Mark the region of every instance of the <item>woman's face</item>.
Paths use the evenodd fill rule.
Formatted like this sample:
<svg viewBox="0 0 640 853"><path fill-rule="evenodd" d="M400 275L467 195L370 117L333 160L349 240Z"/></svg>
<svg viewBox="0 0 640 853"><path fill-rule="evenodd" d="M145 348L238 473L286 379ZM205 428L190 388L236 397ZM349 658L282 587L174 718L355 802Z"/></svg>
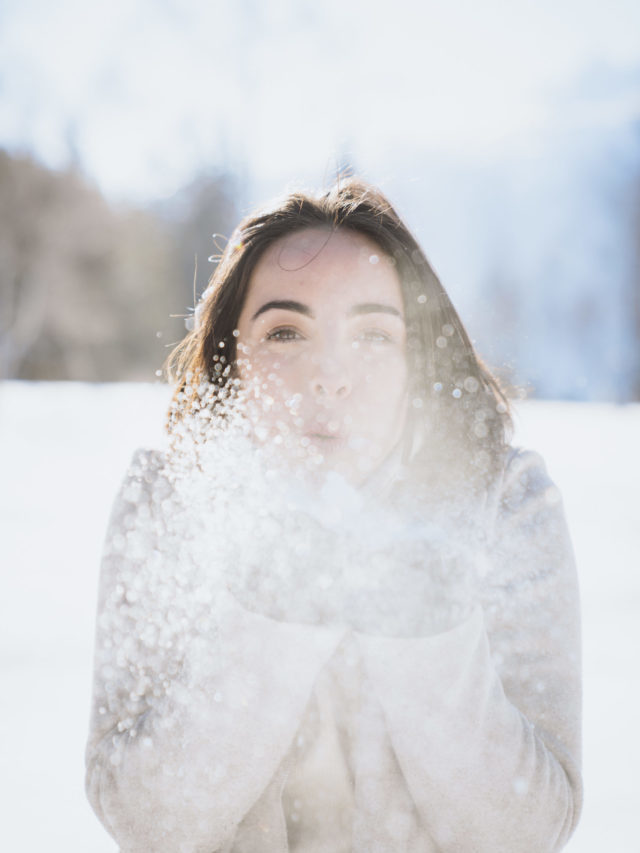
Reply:
<svg viewBox="0 0 640 853"><path fill-rule="evenodd" d="M337 471L354 483L362 482L385 458L397 442L404 426L407 389L406 334L401 286L392 262L375 243L355 231L312 228L279 239L264 252L251 276L246 300L238 322L238 371L243 384L250 389L257 404L258 436L273 440L299 455L306 452L323 468Z"/></svg>

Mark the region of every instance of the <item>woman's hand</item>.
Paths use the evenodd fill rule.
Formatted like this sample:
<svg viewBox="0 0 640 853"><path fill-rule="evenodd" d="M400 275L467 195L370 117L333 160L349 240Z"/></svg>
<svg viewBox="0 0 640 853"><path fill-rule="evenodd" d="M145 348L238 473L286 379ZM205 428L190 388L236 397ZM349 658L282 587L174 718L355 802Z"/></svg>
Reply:
<svg viewBox="0 0 640 853"><path fill-rule="evenodd" d="M371 553L365 564L359 566L345 578L345 587L340 616L342 621L358 632L375 635L404 637L433 635L449 630L469 617L474 603L473 565L469 554L452 543L423 541L399 541L393 548Z"/></svg>
<svg viewBox="0 0 640 853"><path fill-rule="evenodd" d="M363 633L386 636L427 636L451 629L469 617L474 603L474 557L471 552L437 530L425 526L395 527L380 534L366 519L347 530L333 529L301 513L296 513L277 534L254 541L253 558L239 563L248 567L242 573L237 567L229 573L229 589L239 602L248 609L278 620L323 625L343 625Z"/></svg>

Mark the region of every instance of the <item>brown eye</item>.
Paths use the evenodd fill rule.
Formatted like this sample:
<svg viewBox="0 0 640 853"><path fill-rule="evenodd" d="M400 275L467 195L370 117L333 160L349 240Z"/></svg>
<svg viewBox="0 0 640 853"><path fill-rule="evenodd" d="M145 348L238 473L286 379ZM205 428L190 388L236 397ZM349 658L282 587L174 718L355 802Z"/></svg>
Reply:
<svg viewBox="0 0 640 853"><path fill-rule="evenodd" d="M375 343L386 343L392 341L392 336L388 333L379 329L367 329L359 333L356 340L364 342Z"/></svg>
<svg viewBox="0 0 640 853"><path fill-rule="evenodd" d="M282 327L269 331L265 336L265 340L269 341L284 342L289 342L303 339L303 337L297 329L290 327Z"/></svg>

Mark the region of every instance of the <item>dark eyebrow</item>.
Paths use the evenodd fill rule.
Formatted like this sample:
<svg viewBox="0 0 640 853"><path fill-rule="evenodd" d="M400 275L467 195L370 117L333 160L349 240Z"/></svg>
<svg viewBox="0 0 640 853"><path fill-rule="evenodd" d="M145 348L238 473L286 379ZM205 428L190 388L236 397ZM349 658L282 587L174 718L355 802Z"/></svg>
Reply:
<svg viewBox="0 0 640 853"><path fill-rule="evenodd" d="M349 309L348 316L354 316L372 313L382 313L394 315L402 318L401 312L393 306L379 303L364 303L362 304L358 304Z"/></svg>
<svg viewBox="0 0 640 853"><path fill-rule="evenodd" d="M251 319L252 322L256 320L262 313L274 309L282 309L296 312L313 318L313 313L307 305L293 300L275 300L266 303L258 309Z"/></svg>

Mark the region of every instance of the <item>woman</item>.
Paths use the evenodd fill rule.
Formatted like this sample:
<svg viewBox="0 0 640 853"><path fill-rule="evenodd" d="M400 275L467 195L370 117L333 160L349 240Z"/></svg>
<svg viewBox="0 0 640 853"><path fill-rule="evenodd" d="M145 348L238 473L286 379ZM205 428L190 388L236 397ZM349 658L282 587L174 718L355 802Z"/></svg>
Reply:
<svg viewBox="0 0 640 853"><path fill-rule="evenodd" d="M381 192L351 179L318 197L296 193L239 224L196 311L195 327L169 359L176 390L169 417L169 452L138 452L114 508L102 566L92 723L87 752L87 792L95 811L124 851L552 851L565 846L580 811L580 680L578 595L572 553L559 497L538 455L508 447L509 407L496 381L481 363L446 293L416 242Z"/></svg>

